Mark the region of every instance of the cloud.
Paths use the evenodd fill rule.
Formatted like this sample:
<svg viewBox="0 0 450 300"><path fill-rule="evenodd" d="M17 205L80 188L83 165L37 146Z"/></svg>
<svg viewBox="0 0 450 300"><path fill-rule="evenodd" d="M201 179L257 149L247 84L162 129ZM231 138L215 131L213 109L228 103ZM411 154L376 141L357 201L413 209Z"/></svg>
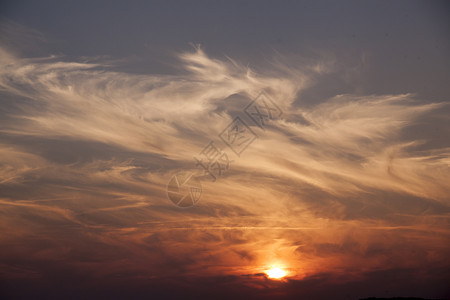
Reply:
<svg viewBox="0 0 450 300"><path fill-rule="evenodd" d="M444 242L447 236L450 167L449 146L446 141L430 142L436 137L407 134L409 129L421 126L429 128L449 121L438 112L449 109L446 103L427 103L410 94L396 95L338 95L314 105L302 105L302 94L309 88L320 83L320 75L332 71L333 64L325 61L287 65L276 59L266 74L262 67L257 72L229 58L221 60L210 57L198 46L193 52L179 54L180 72L171 75L137 74L114 71L110 61L71 62L62 57L22 58L4 49L0 51L0 92L2 96L0 160L0 193L1 230L9 233L2 243L15 241L17 251L2 251L1 260L18 262L7 274L16 274L18 269L24 269L24 276L50 276L54 270L42 268L42 264L60 259L66 268L94 278L107 278L122 274L137 278L157 278L179 274L226 274L234 276L260 274L269 263L283 263L290 266L296 280L326 273L358 277L358 273L390 269L434 267L444 264L448 247ZM180 211L165 198L166 183L178 170L195 170L194 157L212 140L220 144L219 134L241 112L261 91L265 91L283 111L282 118L272 121L264 130L244 119L259 136L239 158L222 144L233 161L229 170L215 182L204 181L200 206ZM29 249L35 249L33 255L26 259Z"/></svg>

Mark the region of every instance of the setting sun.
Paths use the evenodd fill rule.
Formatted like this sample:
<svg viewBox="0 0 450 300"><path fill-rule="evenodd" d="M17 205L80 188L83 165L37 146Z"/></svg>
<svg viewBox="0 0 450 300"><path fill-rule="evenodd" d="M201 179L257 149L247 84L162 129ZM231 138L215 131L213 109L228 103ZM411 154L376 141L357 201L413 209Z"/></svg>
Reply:
<svg viewBox="0 0 450 300"><path fill-rule="evenodd" d="M269 278L278 279L283 277L286 276L286 272L280 268L274 268L267 270L266 273L267 274Z"/></svg>

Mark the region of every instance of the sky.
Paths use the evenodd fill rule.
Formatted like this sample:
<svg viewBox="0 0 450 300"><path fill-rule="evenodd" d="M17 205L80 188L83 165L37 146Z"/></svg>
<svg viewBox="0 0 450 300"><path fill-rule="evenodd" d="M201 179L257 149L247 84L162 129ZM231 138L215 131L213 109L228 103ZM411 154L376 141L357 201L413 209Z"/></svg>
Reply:
<svg viewBox="0 0 450 300"><path fill-rule="evenodd" d="M2 1L0 5L0 297L4 299L231 299L359 299L367 297L400 297L449 298L450 251L450 4L442 1L30 1ZM287 273L282 279L271 278L266 272L276 266Z"/></svg>

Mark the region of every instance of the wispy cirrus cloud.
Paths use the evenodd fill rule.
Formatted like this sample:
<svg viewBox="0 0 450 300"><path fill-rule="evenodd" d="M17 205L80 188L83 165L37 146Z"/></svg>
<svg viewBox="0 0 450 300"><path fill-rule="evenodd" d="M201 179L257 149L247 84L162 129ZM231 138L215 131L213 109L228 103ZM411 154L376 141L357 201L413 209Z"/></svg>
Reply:
<svg viewBox="0 0 450 300"><path fill-rule="evenodd" d="M216 135L231 120L227 110L216 112L219 104L232 95L241 94L250 99L262 90L269 90L279 105L288 112L287 118L276 123L274 129L257 142L261 148L267 147L267 143L277 143L282 153L273 152L271 157L266 157L254 147L251 158L246 160L250 168L263 157L273 169L328 189L332 181L321 180L312 174L317 171L319 177L327 174L381 188L398 189L427 196L424 188L410 189L422 182L426 185L436 183L431 190L444 196L446 191L437 191L447 184L437 176L433 167L448 166L447 148L428 156L424 153L410 157L406 149L423 141L401 140L401 133L418 115L442 108L445 104L426 104L414 103L411 95L364 96L340 95L312 108L290 108L298 93L309 80L306 75L292 70L286 78L279 77L275 78L260 76L232 61L224 62L209 58L200 48L196 52L179 55L189 73L185 75L169 76L148 76L128 74L98 69L100 64L61 62L54 58L43 59L15 59L6 53L1 56L4 64L1 84L5 93L33 100L30 104L17 103L24 110L15 116L15 121L3 125L2 133L49 137L63 137L111 144L134 151L152 153L176 159L189 159L198 149L204 139ZM292 169L296 167L307 170L308 176ZM403 170L404 165L417 170ZM427 182L419 176L433 178ZM282 157L284 161L272 162ZM341 189L341 183L334 183ZM401 176L411 176L407 180Z"/></svg>
<svg viewBox="0 0 450 300"><path fill-rule="evenodd" d="M443 264L448 248L444 242L447 236L450 167L449 146L445 140L430 144L427 136L406 134L408 129L420 125L428 127L449 122L438 112L449 108L445 103L426 103L412 95L338 95L315 105L302 105L301 94L320 79L320 75L331 70L332 64L325 62L285 65L278 61L271 65L270 72L255 71L231 59L220 60L209 57L201 48L178 56L183 70L173 75L141 75L115 71L108 62L67 62L62 57L22 58L5 50L0 51L0 91L2 95L0 161L1 202L2 228L11 232L2 242L25 240L33 235L36 227L47 231L29 245L38 251L31 258L40 261L51 261L55 257L65 260L68 266L98 277L130 272L138 278L179 273L192 274L258 274L264 264L279 261L289 264L298 278L321 273L346 274L392 268L410 268ZM283 117L274 121L264 130L251 126L259 137L217 182L205 182L201 205L191 210L179 211L164 197L167 181L177 170L195 169L193 157L211 140L219 141L217 136L259 91L266 91L283 111ZM21 260L27 253L25 241L17 253L3 251L2 260L15 260L35 276ZM412 254L401 247L407 243L419 250ZM390 264L392 257L400 259L395 265ZM74 238L61 238L69 231ZM434 236L427 235L429 230L436 231ZM44 245L52 240L52 248ZM92 245L84 248L79 243Z"/></svg>

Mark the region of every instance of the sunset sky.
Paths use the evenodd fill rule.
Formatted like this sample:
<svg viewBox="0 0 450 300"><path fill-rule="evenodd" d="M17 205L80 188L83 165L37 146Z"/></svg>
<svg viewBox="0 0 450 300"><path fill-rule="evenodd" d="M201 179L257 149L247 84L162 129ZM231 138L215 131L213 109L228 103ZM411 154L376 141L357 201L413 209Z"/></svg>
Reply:
<svg viewBox="0 0 450 300"><path fill-rule="evenodd" d="M399 297L450 298L450 4L442 1L50 1L2 1L0 5L0 299L358 299L368 297ZM203 167L213 147L217 155L207 174Z"/></svg>

